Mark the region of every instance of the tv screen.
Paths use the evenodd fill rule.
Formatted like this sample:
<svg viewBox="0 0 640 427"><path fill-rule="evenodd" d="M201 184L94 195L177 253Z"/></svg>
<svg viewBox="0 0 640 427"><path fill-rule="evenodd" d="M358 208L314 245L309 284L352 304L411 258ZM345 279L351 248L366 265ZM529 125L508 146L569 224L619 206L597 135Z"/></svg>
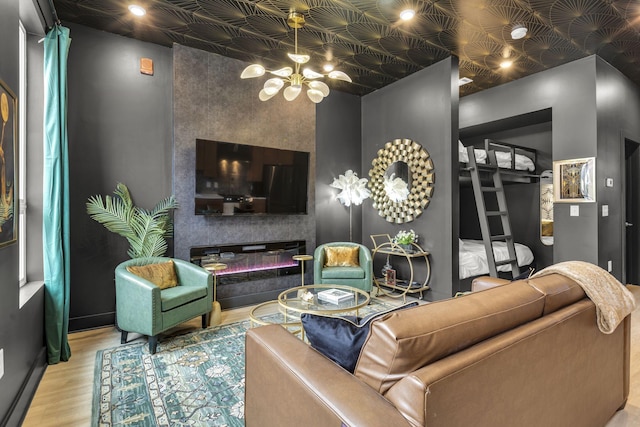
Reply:
<svg viewBox="0 0 640 427"><path fill-rule="evenodd" d="M216 141L197 139L196 144L195 193L195 215L215 215L224 216L282 214L307 214L307 194L309 163L309 152L304 152L263 147Z"/></svg>

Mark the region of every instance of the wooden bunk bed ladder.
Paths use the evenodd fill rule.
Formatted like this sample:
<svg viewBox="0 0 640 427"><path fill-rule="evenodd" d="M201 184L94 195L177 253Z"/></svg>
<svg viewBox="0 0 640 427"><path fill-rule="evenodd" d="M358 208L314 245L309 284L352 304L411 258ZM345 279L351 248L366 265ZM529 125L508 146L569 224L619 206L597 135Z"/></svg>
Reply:
<svg viewBox="0 0 640 427"><path fill-rule="evenodd" d="M474 154L474 147L470 145L467 149L469 156L470 172L478 215L490 273L491 277L498 277L498 266L509 264L513 278L517 277L520 273L515 250L515 244L511 229L505 194L498 164L494 150L487 150L487 164L478 164ZM492 243L497 241L505 241L508 251L508 259L496 263ZM500 217L502 227L501 234L493 234L489 222L489 217ZM498 210L492 211L487 211L485 196L494 195L497 202ZM489 171L493 179L488 182L483 182L480 178L480 169Z"/></svg>

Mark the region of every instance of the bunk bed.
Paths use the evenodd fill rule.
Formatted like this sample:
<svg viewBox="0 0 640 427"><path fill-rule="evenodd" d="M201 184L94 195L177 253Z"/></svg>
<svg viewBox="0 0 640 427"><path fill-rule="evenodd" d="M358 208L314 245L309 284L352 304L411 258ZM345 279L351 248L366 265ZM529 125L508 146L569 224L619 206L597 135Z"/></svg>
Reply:
<svg viewBox="0 0 640 427"><path fill-rule="evenodd" d="M460 175L459 179L461 185L470 185L474 174L483 182L491 182L491 186L495 185L493 177L497 168L487 163L492 163L498 167L501 182L499 186L514 183L532 183L537 182L539 177L536 173L536 162L537 154L536 150L518 146L512 144L485 139L484 148L472 147L465 147L460 140L458 146L460 168ZM494 263L493 269L502 275L506 272L512 271L516 264L520 269L526 271L531 269L534 262L534 255L530 248L520 243L513 242L510 229L502 233L507 240L511 239L513 246L511 250L515 252L515 257L509 258L509 243L496 241L489 237L486 241L463 239L459 239L459 276L461 289L470 289L471 280L478 276L491 274L490 264ZM490 215L497 218L506 207L490 213L483 204L482 208L477 210L479 216L483 212L485 218L480 220L482 226L483 219L486 229ZM487 254L492 248L495 261L488 260ZM491 150L493 162L489 161ZM474 156L474 160L470 161L470 156ZM476 194L476 206L479 200Z"/></svg>

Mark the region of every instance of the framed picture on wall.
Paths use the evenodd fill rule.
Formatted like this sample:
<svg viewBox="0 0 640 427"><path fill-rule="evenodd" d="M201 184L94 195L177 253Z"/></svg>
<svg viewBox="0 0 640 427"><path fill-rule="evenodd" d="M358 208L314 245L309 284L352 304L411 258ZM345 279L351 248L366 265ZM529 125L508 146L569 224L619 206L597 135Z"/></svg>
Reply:
<svg viewBox="0 0 640 427"><path fill-rule="evenodd" d="M595 185L596 181L595 156L588 158L583 158L557 161L553 161L554 202L579 203L596 202L596 194Z"/></svg>
<svg viewBox="0 0 640 427"><path fill-rule="evenodd" d="M16 242L17 238L17 219L15 213L15 197L17 196L16 179L17 174L16 167L17 135L17 99L15 95L7 85L0 78L0 117L1 121L0 138L0 248Z"/></svg>

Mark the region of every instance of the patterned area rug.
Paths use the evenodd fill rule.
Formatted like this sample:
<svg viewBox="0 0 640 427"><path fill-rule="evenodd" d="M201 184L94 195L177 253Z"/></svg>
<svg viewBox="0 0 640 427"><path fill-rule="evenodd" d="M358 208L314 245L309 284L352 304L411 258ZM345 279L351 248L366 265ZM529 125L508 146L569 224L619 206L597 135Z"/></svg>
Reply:
<svg viewBox="0 0 640 427"><path fill-rule="evenodd" d="M219 426L244 427L244 358L245 332L251 326L249 320L218 327L214 327L160 340L156 355L149 354L146 340L97 352L95 370L92 415L92 426ZM361 316L397 305L372 299L372 303L360 312Z"/></svg>

